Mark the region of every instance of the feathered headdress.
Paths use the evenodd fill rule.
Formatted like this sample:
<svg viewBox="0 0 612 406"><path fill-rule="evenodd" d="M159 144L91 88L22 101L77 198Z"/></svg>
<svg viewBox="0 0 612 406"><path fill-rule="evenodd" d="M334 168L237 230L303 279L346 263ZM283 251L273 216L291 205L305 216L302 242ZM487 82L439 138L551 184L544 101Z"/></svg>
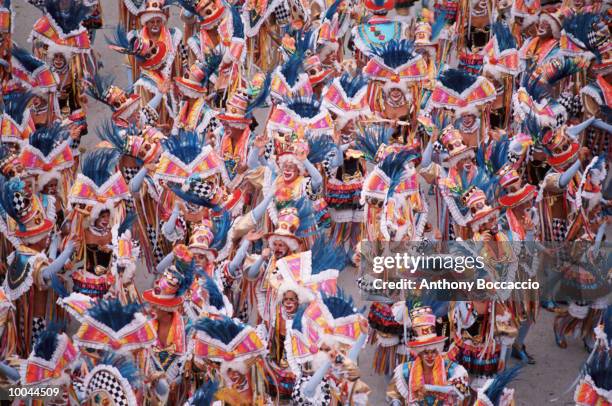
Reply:
<svg viewBox="0 0 612 406"><path fill-rule="evenodd" d="M4 94L2 100L2 115L1 138L2 142L15 143L21 143L28 139L31 134L35 131L35 125L30 113L28 106L35 94L29 91L23 92L14 91L9 93Z"/></svg>
<svg viewBox="0 0 612 406"><path fill-rule="evenodd" d="M265 353L266 349L266 344L258 335L253 327L239 322L227 317L223 317L219 319L204 318L197 321L194 325L195 332L193 355L198 360L207 359L214 362L221 362L223 374L228 367L245 373L244 363L252 359Z"/></svg>
<svg viewBox="0 0 612 406"><path fill-rule="evenodd" d="M40 334L34 345L33 351L21 366L21 382L25 385L35 385L58 386L68 383L71 378L64 372L71 369L79 362L79 353L68 336L62 332L62 325L55 323L50 323Z"/></svg>
<svg viewBox="0 0 612 406"><path fill-rule="evenodd" d="M406 40L392 40L379 47L371 47L372 56L365 67L364 70L365 75L377 80L383 81L385 91L391 88L400 87L407 91L411 84L420 82L427 77L427 67L425 62L421 55L415 52L414 42Z"/></svg>
<svg viewBox="0 0 612 406"><path fill-rule="evenodd" d="M594 56L599 62L601 59L601 48L609 38L610 34L603 20L598 14L592 13L576 13L564 19L563 28L559 42L560 50L560 54L566 56L580 56L588 58Z"/></svg>
<svg viewBox="0 0 612 406"><path fill-rule="evenodd" d="M29 40L35 39L41 41L49 47L48 57L54 55L54 53L59 52L69 55L73 53L90 53L91 45L87 31L82 23L91 13L93 9L87 2L75 1L71 1L67 9L61 7L62 0L44 0L41 7L44 13L43 17L37 20L34 26Z"/></svg>
<svg viewBox="0 0 612 406"><path fill-rule="evenodd" d="M130 118L140 107L140 96L136 94L127 94L126 91L117 86L113 85L114 77L110 75L102 75L97 71L92 78L88 82L88 86L86 89L87 94L97 100L109 106L113 112L112 117L114 122L123 126L129 123Z"/></svg>
<svg viewBox="0 0 612 406"><path fill-rule="evenodd" d="M300 30L297 34L295 49L286 62L273 71L271 85L271 94L274 99L281 100L286 97L303 96L308 96L314 94L311 86L308 75L304 72L303 61L305 57L304 53L310 46L311 33L307 32L304 36Z"/></svg>
<svg viewBox="0 0 612 406"><path fill-rule="evenodd" d="M483 73L488 73L497 78L503 74L515 76L520 72L521 68L519 53L515 39L506 23L499 21L492 24L492 36L490 40L484 48L484 68Z"/></svg>
<svg viewBox="0 0 612 406"><path fill-rule="evenodd" d="M71 168L74 162L67 129L57 122L47 127L42 127L37 130L30 136L28 144L24 145L20 156L20 160L27 172L38 176L37 181L37 186L40 190L50 181L53 179L61 180L61 171Z"/></svg>
<svg viewBox="0 0 612 406"><path fill-rule="evenodd" d="M331 137L331 136L324 134L322 135L308 138L308 160L313 164L321 163L325 160L332 151L336 151L338 153L336 145Z"/></svg>
<svg viewBox="0 0 612 406"><path fill-rule="evenodd" d="M184 294L191 286L193 282L196 269L196 265L192 255L189 251L187 247L181 244L174 247L173 251L175 259L174 265L166 269L164 273L155 283L155 287L143 292L143 297L145 301L155 306L168 311L172 311L183 304L184 298Z"/></svg>
<svg viewBox="0 0 612 406"><path fill-rule="evenodd" d="M83 314L81 327L75 335L74 339L77 346L102 350L122 352L126 352L150 346L157 338L156 332L152 324L140 311L142 307L139 303L134 302L123 305L119 299L100 299Z"/></svg>
<svg viewBox="0 0 612 406"><path fill-rule="evenodd" d="M14 233L16 237L27 243L32 243L38 241L46 236L52 230L54 223L46 217L46 213L39 199L28 190L24 181L16 178L6 181L2 178L0 194L0 204L5 212L14 220L16 224Z"/></svg>
<svg viewBox="0 0 612 406"><path fill-rule="evenodd" d="M478 107L494 100L496 96L496 90L492 83L483 77L474 75L462 70L450 68L440 73L439 77L431 97L432 105L438 108L446 108L454 111L456 115L467 114L478 114Z"/></svg>
<svg viewBox="0 0 612 406"><path fill-rule="evenodd" d="M335 78L330 84L327 90L324 90L323 105L336 115L336 119L340 122L340 128L344 127L348 121L355 118L361 114L367 114L369 109L367 95L367 90L368 80L366 76L360 74L353 77L345 72L340 78Z"/></svg>
<svg viewBox="0 0 612 406"><path fill-rule="evenodd" d="M324 134L332 134L334 130L334 125L333 120L328 110L321 103L319 99L312 95L306 96L285 97L282 103L275 108L273 108L268 121L267 130L283 134L292 133L302 135L308 134L312 136ZM276 151L278 156L280 151Z"/></svg>
<svg viewBox="0 0 612 406"><path fill-rule="evenodd" d="M124 199L129 195L129 188L120 171L116 170L118 162L119 154L115 149L107 148L101 148L89 152L84 155L81 164L81 170L72 186L69 197L70 204L85 204L91 208L90 217L95 220L102 210L109 210L112 214L115 204Z"/></svg>
<svg viewBox="0 0 612 406"><path fill-rule="evenodd" d="M211 146L207 145L204 137L194 131L188 131L183 129L179 129L178 133L170 135L166 140L162 141L164 150L161 156L154 177L158 179L183 185L192 176L197 174L203 179L222 173L223 167L219 158L214 152Z"/></svg>
<svg viewBox="0 0 612 406"><path fill-rule="evenodd" d="M407 150L396 153L392 153L386 156L381 163L370 172L364 181L364 185L361 196L362 204L366 202L367 198L375 199L386 202L388 197L398 194L411 194L418 190L418 185L414 176L415 172L414 168L408 167L408 163L419 155L416 152Z"/></svg>
<svg viewBox="0 0 612 406"><path fill-rule="evenodd" d="M381 148L389 144L390 139L394 132L394 129L383 125L373 125L366 127L361 131L359 131L355 140L357 148L362 151L365 157L369 162L376 163L380 157L379 152Z"/></svg>
<svg viewBox="0 0 612 406"><path fill-rule="evenodd" d="M170 51L165 43L161 41L154 42L137 35L130 38L124 27L118 24L111 38L106 37L109 48L119 53L134 56L140 65L146 69L157 69L164 63L166 55Z"/></svg>
<svg viewBox="0 0 612 406"><path fill-rule="evenodd" d="M24 87L33 92L40 95L55 91L57 87L57 78L51 70L49 66L26 50L14 44L11 53L11 70L13 77L17 78Z"/></svg>

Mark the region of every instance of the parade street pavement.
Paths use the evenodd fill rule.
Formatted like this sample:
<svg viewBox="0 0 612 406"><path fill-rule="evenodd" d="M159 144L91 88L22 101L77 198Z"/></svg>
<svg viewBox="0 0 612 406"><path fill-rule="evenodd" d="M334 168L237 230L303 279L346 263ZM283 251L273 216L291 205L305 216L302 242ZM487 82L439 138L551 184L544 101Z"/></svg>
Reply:
<svg viewBox="0 0 612 406"><path fill-rule="evenodd" d="M543 310L538 321L529 334L527 342L528 351L534 355L537 361L536 365L526 365L515 382L509 385L516 389L517 405L540 406L549 404L562 405L572 405L573 390L564 394L576 377L582 364L587 356L581 340L568 339L568 348L564 350L556 346L552 329L553 315ZM102 72L106 74L113 74L116 79L116 84L123 87L127 84L126 74L120 55L107 48L104 35L110 36L117 19L117 0L102 0L105 26L103 30L99 30L94 44L99 57L104 65ZM23 0L12 2L16 16L14 23L14 39L20 46L30 49L31 45L26 42L34 22L42 13ZM377 406L383 405L387 380L370 372L374 351L374 347L368 346L361 353L359 363L363 378L373 391L369 404ZM87 118L89 126L89 134L83 138L82 146L85 150L93 148L99 141L95 135L95 130L102 121L111 117L108 107L96 101L90 101L88 105ZM356 283L356 270L348 269L341 274L339 285L355 298L360 306L367 304L359 300ZM137 285L141 292L151 287L153 277L141 266L137 279ZM173 17L170 21L182 29L182 24L176 16L178 12L173 8ZM257 122L265 122L265 116L258 115Z"/></svg>

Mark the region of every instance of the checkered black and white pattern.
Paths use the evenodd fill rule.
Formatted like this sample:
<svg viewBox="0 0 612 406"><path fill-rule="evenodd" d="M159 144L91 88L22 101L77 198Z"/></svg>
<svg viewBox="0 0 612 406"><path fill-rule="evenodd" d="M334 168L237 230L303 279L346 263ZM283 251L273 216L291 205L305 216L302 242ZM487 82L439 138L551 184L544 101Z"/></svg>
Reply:
<svg viewBox="0 0 612 406"><path fill-rule="evenodd" d="M115 406L130 406L128 399L120 383L115 376L114 376L108 371L102 370L97 372L89 382L87 389L87 392L91 393L101 391L107 392L113 400Z"/></svg>
<svg viewBox="0 0 612 406"><path fill-rule="evenodd" d="M274 10L274 14L276 22L280 25L284 25L288 23L291 16L290 10L286 2L287 1L282 1L280 5Z"/></svg>
<svg viewBox="0 0 612 406"><path fill-rule="evenodd" d="M443 145L438 141L436 141L433 146L433 151L439 153L441 153L445 151L445 149Z"/></svg>
<svg viewBox="0 0 612 406"><path fill-rule="evenodd" d="M553 241L565 241L568 230L567 220L565 219L552 218L552 237Z"/></svg>
<svg viewBox="0 0 612 406"><path fill-rule="evenodd" d="M149 239L150 243L153 248L153 254L156 261L158 263L164 258L164 254L161 248L158 243L158 239L157 234L155 227L151 225L147 225L147 235Z"/></svg>
<svg viewBox="0 0 612 406"><path fill-rule="evenodd" d="M27 196L26 195L19 192L13 194L12 203L14 210L21 216L25 214L29 208L31 203Z"/></svg>
<svg viewBox="0 0 612 406"><path fill-rule="evenodd" d="M210 183L206 182L193 181L190 185L190 192L200 198L205 199L211 199L214 195L215 191Z"/></svg>
<svg viewBox="0 0 612 406"><path fill-rule="evenodd" d="M32 344L34 345L45 328L46 326L45 320L42 318L37 317L33 317L32 326Z"/></svg>
<svg viewBox="0 0 612 406"><path fill-rule="evenodd" d="M271 141L266 144L264 152L264 157L267 161L270 158L274 150L274 145L273 141Z"/></svg>
<svg viewBox="0 0 612 406"><path fill-rule="evenodd" d="M123 167L122 170L124 178L127 183L129 183L139 171L139 168L135 167Z"/></svg>
<svg viewBox="0 0 612 406"><path fill-rule="evenodd" d="M331 404L332 397L331 396L331 385L327 379L322 380L320 391L314 399L308 397L303 393L303 389L310 377L301 376L295 385L291 397L291 404L297 406L310 406L319 405L323 406Z"/></svg>

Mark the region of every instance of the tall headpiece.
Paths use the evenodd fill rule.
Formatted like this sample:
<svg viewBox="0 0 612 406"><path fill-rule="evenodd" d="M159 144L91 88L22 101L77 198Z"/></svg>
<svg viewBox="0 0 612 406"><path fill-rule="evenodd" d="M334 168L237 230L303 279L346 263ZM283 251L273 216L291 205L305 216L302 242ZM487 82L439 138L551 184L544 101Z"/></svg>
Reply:
<svg viewBox="0 0 612 406"><path fill-rule="evenodd" d="M440 352L443 348L446 337L436 335L436 317L431 308L426 306L424 307L418 307L414 308L410 311L411 327L414 333L414 339L408 343L408 346L412 351L419 352L426 350L436 349Z"/></svg>
<svg viewBox="0 0 612 406"><path fill-rule="evenodd" d="M47 127L43 127L35 131L30 137L27 144L22 147L22 151L20 155L20 160L24 168L28 173L37 175L37 186L39 189L45 186L50 180L55 179L60 180L62 171L70 168L75 164L70 146L69 134L65 128L56 123Z"/></svg>
<svg viewBox="0 0 612 406"><path fill-rule="evenodd" d="M222 20L226 10L226 7L222 0L178 0L178 3L186 10L190 12L190 13L199 17L201 26L205 29L210 29L219 24Z"/></svg>
<svg viewBox="0 0 612 406"><path fill-rule="evenodd" d="M47 236L53 228L53 222L46 217L45 211L40 201L37 196L32 194L26 186L25 182L18 178L14 178L5 182L1 185L0 202L3 209L16 223L16 229L13 234L25 243L34 243L39 241Z"/></svg>
<svg viewBox="0 0 612 406"><path fill-rule="evenodd" d="M32 352L22 365L20 371L21 381L24 385L51 386L61 386L69 383L71 377L64 371L71 370L78 362L79 358L79 354L68 335L59 331L58 325L52 323L40 334L35 344Z"/></svg>
<svg viewBox="0 0 612 406"><path fill-rule="evenodd" d="M140 22L143 25L150 20L154 18L161 18L164 22L168 19L164 9L165 0L145 0L145 7L139 12L139 16Z"/></svg>
<svg viewBox="0 0 612 406"><path fill-rule="evenodd" d="M320 101L313 96L307 97L295 97L286 99L271 112L266 130L285 134L290 133L316 135L329 134L333 134L334 128L332 117L327 109L322 105Z"/></svg>
<svg viewBox="0 0 612 406"><path fill-rule="evenodd" d="M69 196L69 202L74 205L77 204L83 204L87 206L91 209L90 215L91 219L96 219L99 214L104 210L110 210L112 213L115 204L129 196L129 188L121 172L116 170L118 161L119 154L116 150L108 148L96 149L85 154L81 162L81 171L77 176L72 186Z"/></svg>
<svg viewBox="0 0 612 406"><path fill-rule="evenodd" d="M507 75L516 76L521 70L519 54L514 37L510 31L509 27L503 22L497 22L492 25L492 36L484 49L485 56L484 61L484 69L483 73L490 73L493 77L498 78L503 74Z"/></svg>
<svg viewBox="0 0 612 406"><path fill-rule="evenodd" d="M564 20L562 33L559 42L560 54L566 56L580 56L588 58L594 57L600 62L603 52L610 49L610 33L608 28L601 16L594 13L578 13L568 17Z"/></svg>
<svg viewBox="0 0 612 406"><path fill-rule="evenodd" d="M183 304L184 294L190 287L193 281L195 269L195 263L193 259L193 255L185 245L180 244L174 247L173 251L175 258L175 263L165 270L164 274L155 282L154 288L144 291L143 296L144 300L154 306L168 311L172 311Z"/></svg>
<svg viewBox="0 0 612 406"><path fill-rule="evenodd" d="M117 299L101 299L92 306L79 318L82 324L74 337L75 343L78 347L89 348L114 352L127 352L149 347L158 339L152 322L140 311L141 305L137 303L131 303L124 305Z"/></svg>
<svg viewBox="0 0 612 406"><path fill-rule="evenodd" d="M153 130L154 134L147 134L137 135L131 134L128 130L120 128L111 122L105 122L97 131L99 137L103 140L107 141L115 148L123 154L131 156L137 159L144 164L156 163L162 151L162 147L159 138L164 136L156 130L151 127L149 128Z"/></svg>
<svg viewBox="0 0 612 406"><path fill-rule="evenodd" d="M25 49L14 45L12 50L11 71L13 76L19 80L25 88L37 94L42 95L54 92L57 87L57 79L47 64L35 57Z"/></svg>
<svg viewBox="0 0 612 406"><path fill-rule="evenodd" d="M48 46L48 58L57 52L69 55L72 54L82 54L90 52L91 45L88 33L82 23L91 13L91 7L80 1L71 1L67 10L60 7L62 0L45 0L43 3L44 15L36 21L32 30L29 41L37 40Z"/></svg>
<svg viewBox="0 0 612 406"><path fill-rule="evenodd" d="M214 362L218 362L227 367L237 366L237 364L244 363L264 354L266 350L266 342L260 337L252 326L238 322L228 317L224 317L219 319L204 318L195 323L194 327L195 331L193 353L196 360L201 360L206 359Z"/></svg>
<svg viewBox="0 0 612 406"><path fill-rule="evenodd" d="M20 144L26 141L35 130L35 125L30 112L28 105L34 95L30 92L20 92L14 91L3 95L3 111L1 129L1 142L16 143Z"/></svg>
<svg viewBox="0 0 612 406"><path fill-rule="evenodd" d="M349 120L357 118L361 114L366 114L369 110L367 94L367 90L368 80L364 75L359 75L351 77L347 72L340 77L334 79L324 93L322 104L325 107L336 115L336 119L345 125Z"/></svg>
<svg viewBox="0 0 612 406"><path fill-rule="evenodd" d="M427 67L425 62L421 55L414 52L414 43L407 40L392 40L380 47L375 47L371 48L372 55L364 69L364 74L372 78L383 82L385 90L398 87L407 91L410 85L418 83L427 78Z"/></svg>
<svg viewBox="0 0 612 406"><path fill-rule="evenodd" d="M120 53L134 56L139 64L142 68L154 70L159 68L164 64L166 56L170 51L165 43L161 41L155 42L150 39L141 37L143 35L137 35L133 38L129 38L124 28L118 24L112 38L106 38L109 47L115 51Z"/></svg>
<svg viewBox="0 0 612 406"><path fill-rule="evenodd" d="M483 77L473 75L461 70L451 68L441 73L435 87L431 97L432 105L439 108L446 108L454 111L457 116L465 113L478 114L478 107L494 100L496 96L496 90L492 83Z"/></svg>

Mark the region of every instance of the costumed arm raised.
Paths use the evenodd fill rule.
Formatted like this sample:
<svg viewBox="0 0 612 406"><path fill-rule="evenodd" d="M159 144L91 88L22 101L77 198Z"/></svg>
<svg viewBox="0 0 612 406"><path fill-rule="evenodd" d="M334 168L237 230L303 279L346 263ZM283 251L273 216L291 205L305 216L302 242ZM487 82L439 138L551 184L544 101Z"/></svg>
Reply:
<svg viewBox="0 0 612 406"><path fill-rule="evenodd" d="M595 121L595 117L592 117L588 119L581 123L567 128L566 131L568 134L574 138L576 138L580 132L581 132L590 126Z"/></svg>
<svg viewBox="0 0 612 406"><path fill-rule="evenodd" d="M156 273L159 274L163 273L173 262L174 260L174 254L175 253L171 252L163 258L158 264L156 268Z"/></svg>
<svg viewBox="0 0 612 406"><path fill-rule="evenodd" d="M313 191L317 191L322 184L323 179L322 176L315 166L306 159L305 158L303 162L305 168L310 176L311 180L311 186L313 190Z"/></svg>
<svg viewBox="0 0 612 406"><path fill-rule="evenodd" d="M19 382L20 378L20 374L19 374L18 370L2 361L0 361L0 373L7 377L10 381L15 382Z"/></svg>
<svg viewBox="0 0 612 406"><path fill-rule="evenodd" d="M245 237L242 241L234 257L228 265L228 269L230 273L234 278L238 277L237 271L240 267L244 261L247 255L248 249L250 245L251 241Z"/></svg>
<svg viewBox="0 0 612 406"><path fill-rule="evenodd" d="M180 212L179 208L178 203L175 203L173 210L169 219L163 226L162 229L165 235L172 235L176 227L176 222L179 216Z"/></svg>
<svg viewBox="0 0 612 406"><path fill-rule="evenodd" d="M132 179L129 184L130 189L132 193L135 193L139 191L146 177L147 173L147 169L144 165Z"/></svg>
<svg viewBox="0 0 612 406"><path fill-rule="evenodd" d="M564 188L568 186L568 185L571 180L581 167L581 163L578 159L573 165L564 172L561 175L559 179L559 186L560 188Z"/></svg>
<svg viewBox="0 0 612 406"><path fill-rule="evenodd" d="M312 376L308 381L305 386L303 392L306 397L310 398L314 397L316 389L328 371L331 366L331 361L327 360Z"/></svg>
<svg viewBox="0 0 612 406"><path fill-rule="evenodd" d="M49 265L42 270L42 274L45 282L49 282L52 276L61 270L70 258L73 252L75 247L75 243L71 239L67 244L62 253Z"/></svg>

